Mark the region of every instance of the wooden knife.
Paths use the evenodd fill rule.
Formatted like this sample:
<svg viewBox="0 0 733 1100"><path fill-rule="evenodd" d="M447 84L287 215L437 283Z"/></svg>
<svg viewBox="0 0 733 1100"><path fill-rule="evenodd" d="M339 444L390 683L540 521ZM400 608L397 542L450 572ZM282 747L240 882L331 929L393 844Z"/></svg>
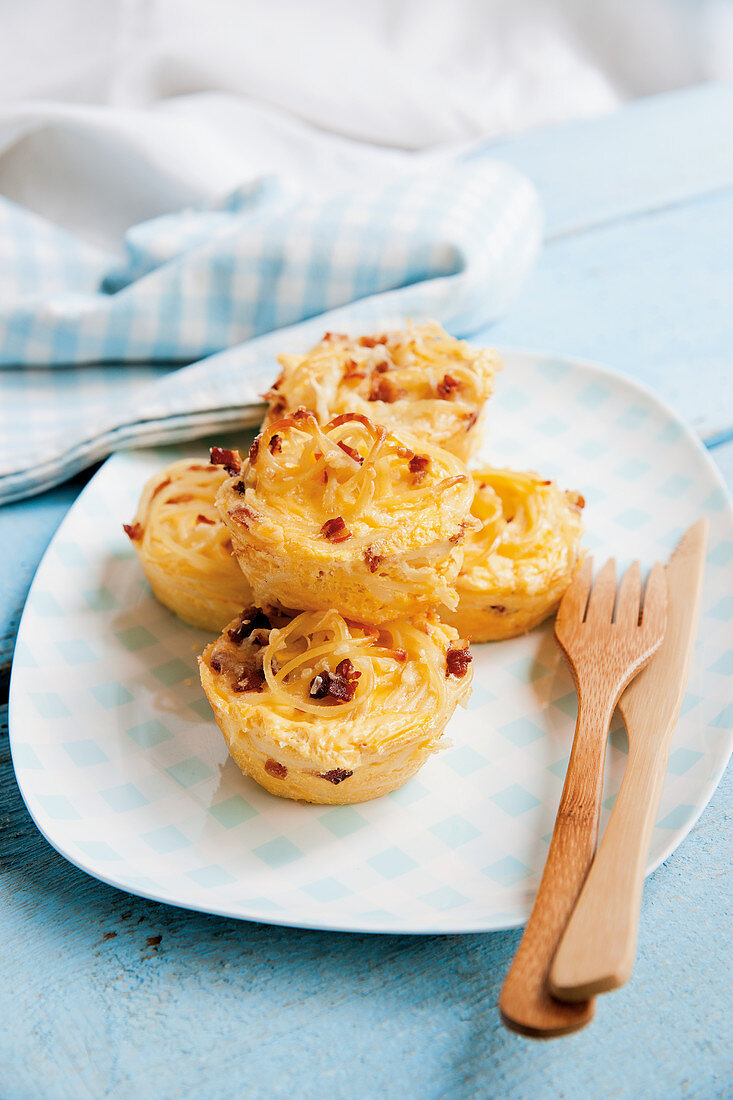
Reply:
<svg viewBox="0 0 733 1100"><path fill-rule="evenodd" d="M550 968L549 988L555 998L574 1003L619 987L629 979L635 957L643 880L652 831L656 820L666 772L670 744L684 696L695 640L701 600L708 521L704 517L686 531L667 565L668 591L667 631L658 653L626 690L618 704L628 732L629 754L623 781L597 853Z"/></svg>

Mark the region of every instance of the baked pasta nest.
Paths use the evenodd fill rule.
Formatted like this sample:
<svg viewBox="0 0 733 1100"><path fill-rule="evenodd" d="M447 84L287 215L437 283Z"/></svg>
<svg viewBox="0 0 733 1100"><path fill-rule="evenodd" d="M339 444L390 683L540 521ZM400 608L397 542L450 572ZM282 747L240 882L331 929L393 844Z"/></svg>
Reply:
<svg viewBox="0 0 733 1100"><path fill-rule="evenodd" d="M347 621L335 610L305 612L293 617L251 609L239 615L199 659L202 683L233 757L243 771L276 795L316 802L342 803L367 800L402 785L436 748L457 703L465 703L470 693L471 656L455 630L429 615L373 627Z"/></svg>
<svg viewBox="0 0 733 1100"><path fill-rule="evenodd" d="M271 423L253 443L247 464L223 483L216 502L231 534L234 551L251 584L256 605L318 610L337 606L348 618L379 623L434 606L456 607L457 601L453 584L461 563L464 534L474 524L469 515L474 488L467 470L457 458L434 445L400 432L399 438L360 414L341 414L322 427L313 413L302 410Z"/></svg>
<svg viewBox="0 0 733 1100"><path fill-rule="evenodd" d="M480 444L484 404L493 391L494 377L501 364L495 351L471 348L465 341L454 339L435 322L411 324L404 330L370 336L352 337L332 332L304 355L280 355L281 375L265 398L271 405L265 425L301 407L312 409L322 425L339 413L356 412L390 428L406 431L440 446L466 461Z"/></svg>
<svg viewBox="0 0 733 1100"><path fill-rule="evenodd" d="M459 631L477 642L512 637L531 629L555 610L581 559L582 511L585 501L579 493L561 491L555 483L534 473L492 468L471 471L476 489L471 513L481 525L467 533L462 567L456 585L459 597L458 610L445 616Z"/></svg>
<svg viewBox="0 0 733 1100"><path fill-rule="evenodd" d="M217 632L243 607L252 601L251 589L232 553L231 539L215 505L216 494L228 475L221 466L184 459L173 463L152 476L144 487L134 521L123 526L130 538L156 597L184 621L199 628Z"/></svg>

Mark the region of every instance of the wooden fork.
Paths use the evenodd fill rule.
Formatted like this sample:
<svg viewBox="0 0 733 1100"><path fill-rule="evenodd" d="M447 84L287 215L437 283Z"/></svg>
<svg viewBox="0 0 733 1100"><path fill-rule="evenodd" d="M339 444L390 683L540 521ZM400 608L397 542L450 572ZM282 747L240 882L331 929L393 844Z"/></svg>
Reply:
<svg viewBox="0 0 733 1100"><path fill-rule="evenodd" d="M662 646L648 667L624 692L618 705L628 733L628 757L621 786L597 853L552 962L548 984L554 996L563 1001L581 1001L622 986L630 976L635 958L641 900L648 853L666 776L670 746L685 692L694 647L702 594L708 521L705 517L687 529L665 568L668 584L667 628Z"/></svg>
<svg viewBox="0 0 733 1100"><path fill-rule="evenodd" d="M591 591L592 559L586 558L561 601L555 625L555 635L569 662L578 693L578 716L570 759L545 868L530 919L504 985L499 1005L504 1024L511 1029L533 1037L549 1037L569 1033L585 1025L593 1016L593 1000L568 1005L552 998L547 987L550 965L591 864L596 847L607 736L614 709L625 687L650 659L662 642L666 624L667 585L663 566L658 563L650 570L640 619L641 579L638 561L629 568L616 592L616 565L612 559L603 567Z"/></svg>

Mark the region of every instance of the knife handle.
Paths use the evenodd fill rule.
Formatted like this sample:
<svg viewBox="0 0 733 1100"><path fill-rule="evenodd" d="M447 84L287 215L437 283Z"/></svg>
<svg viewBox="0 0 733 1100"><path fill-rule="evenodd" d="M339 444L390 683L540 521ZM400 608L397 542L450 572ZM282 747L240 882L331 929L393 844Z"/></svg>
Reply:
<svg viewBox="0 0 733 1100"><path fill-rule="evenodd" d="M636 745L632 742L623 781L599 848L551 966L549 984L553 996L565 1002L575 1003L622 986L630 976L635 958L643 882L651 835L656 819L666 771L668 750L656 751L640 738Z"/></svg>

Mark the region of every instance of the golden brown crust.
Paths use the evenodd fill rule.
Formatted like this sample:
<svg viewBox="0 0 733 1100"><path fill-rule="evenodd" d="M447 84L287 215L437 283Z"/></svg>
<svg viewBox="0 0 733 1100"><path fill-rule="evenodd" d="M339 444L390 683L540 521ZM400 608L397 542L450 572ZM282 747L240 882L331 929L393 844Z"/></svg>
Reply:
<svg viewBox="0 0 733 1100"><path fill-rule="evenodd" d="M555 611L582 557L580 543L583 532L580 514L584 501L578 494L562 492L554 483L535 474L484 467L472 473L476 489L472 513L482 526L467 535L463 567L456 584L459 597L458 611L445 613L442 617L474 642L494 641L517 636L535 627Z"/></svg>
<svg viewBox="0 0 733 1100"><path fill-rule="evenodd" d="M218 631L243 607L252 602L251 589L231 551L231 540L214 503L217 492L228 475L224 467L186 459L171 464L154 475L144 488L133 523L125 526L149 582L157 599L187 623L204 630Z"/></svg>
<svg viewBox="0 0 733 1100"><path fill-rule="evenodd" d="M262 432L254 455L240 476L226 480L217 497L217 506L230 532L235 555L252 586L255 603L316 610L334 607L353 619L376 623L416 613L430 606L456 606L454 583L460 566L473 489L467 469L452 454L401 433L399 439L360 414L343 414L321 428L313 415L303 410L275 422ZM428 460L425 469L414 469L415 456ZM277 436L279 446L274 452L269 443Z"/></svg>
<svg viewBox="0 0 733 1100"><path fill-rule="evenodd" d="M328 332L322 341L303 356L281 355L282 374L266 396L270 406L263 427L303 406L313 410L322 424L341 412L358 412L393 430L405 429L418 438L434 443L466 462L481 444L485 403L493 389L494 376L501 366L497 353L484 349L473 349L464 341L455 340L433 321L382 334L358 337Z"/></svg>
<svg viewBox="0 0 733 1100"><path fill-rule="evenodd" d="M457 703L466 701L470 692L470 656L455 631L431 618L387 624L381 630L347 622L335 611L277 617L278 627L271 631L254 626L254 611L234 620L199 659L201 681L232 756L242 771L275 795L319 803L345 804L372 799L399 787L440 747L440 739Z"/></svg>

